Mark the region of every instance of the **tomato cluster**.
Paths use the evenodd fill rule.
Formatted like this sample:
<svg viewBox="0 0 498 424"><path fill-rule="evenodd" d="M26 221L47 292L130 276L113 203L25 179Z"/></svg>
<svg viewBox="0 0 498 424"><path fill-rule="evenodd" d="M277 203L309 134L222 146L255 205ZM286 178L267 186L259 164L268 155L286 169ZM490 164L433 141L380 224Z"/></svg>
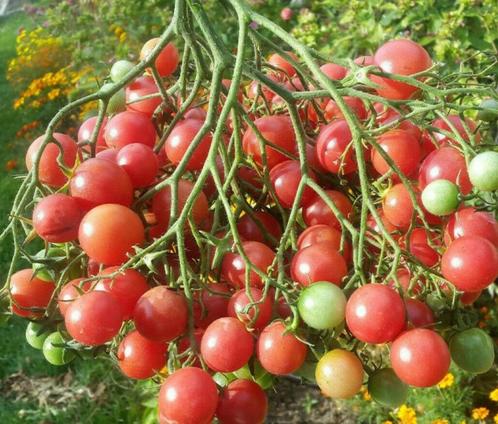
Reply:
<svg viewBox="0 0 498 424"><path fill-rule="evenodd" d="M63 365L75 358L75 351L103 345L114 355L123 374L136 380L166 375L159 393L159 422L210 423L215 415L220 423L263 423L268 403L264 389L271 385L271 376L283 376L314 367L314 379L324 394L334 398L352 398L366 381L374 400L392 407L404 402L408 386L427 387L437 384L447 373L451 360L468 372L484 373L494 365L493 343L487 334L478 328L461 329L447 324L449 315L473 302L498 276L498 223L488 207L479 202L479 193L498 190L496 153L479 147L486 135L476 121L455 112L418 115L410 101L424 95L420 87L429 80L432 61L425 49L411 40L393 40L379 47L374 55L355 59L349 67L327 62L319 69L334 87L359 87L356 95L307 97L319 83L306 81L298 57L290 52L271 55L264 70L271 85L249 80L240 87L235 100L247 119L234 116L224 123L223 134L214 135L204 103L210 94L200 90L188 105L183 94L163 94L173 84L181 56L171 42L155 57L154 67L128 83L123 94L127 104L114 104L110 115L90 118L81 124L77 141L60 132L36 139L27 150L26 165L45 188L32 213L33 231L46 242L46 253L65 245L68 255L62 272L47 265L18 271L9 280L13 313L30 319L26 338L54 365ZM121 60L113 65L110 77L114 82L125 78L134 65ZM282 90L289 94L301 93L297 118L287 109ZM228 101L232 81L223 79L218 109ZM149 40L140 55L147 60L161 40ZM391 368L379 368L374 357L380 353L390 359ZM356 74L368 75L368 83L355 83ZM372 345L384 346L374 355L367 354Z"/></svg>

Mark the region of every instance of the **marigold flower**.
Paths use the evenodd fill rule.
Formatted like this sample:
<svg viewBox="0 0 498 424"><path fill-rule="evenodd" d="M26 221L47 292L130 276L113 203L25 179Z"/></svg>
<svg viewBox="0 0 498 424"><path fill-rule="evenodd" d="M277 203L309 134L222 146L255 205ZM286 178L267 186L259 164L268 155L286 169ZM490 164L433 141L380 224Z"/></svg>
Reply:
<svg viewBox="0 0 498 424"><path fill-rule="evenodd" d="M454 377L452 373L447 373L443 379L439 382L437 386L442 389L444 389L450 387L454 384Z"/></svg>
<svg viewBox="0 0 498 424"><path fill-rule="evenodd" d="M397 416L399 419L399 423L402 424L416 424L417 422L416 414L414 409L404 404L403 403L398 410Z"/></svg>
<svg viewBox="0 0 498 424"><path fill-rule="evenodd" d="M6 170L9 171L10 171L16 168L17 166L17 161L15 160L8 160L6 163Z"/></svg>
<svg viewBox="0 0 498 424"><path fill-rule="evenodd" d="M489 397L492 401L498 402L498 387L492 391L490 392Z"/></svg>
<svg viewBox="0 0 498 424"><path fill-rule="evenodd" d="M494 417L494 423L497 424L498 424L498 415L497 413Z"/></svg>
<svg viewBox="0 0 498 424"><path fill-rule="evenodd" d="M487 408L483 407L478 407L480 408L474 408L471 415L474 420L484 420L489 415L489 411Z"/></svg>
<svg viewBox="0 0 498 424"><path fill-rule="evenodd" d="M446 419L437 419L432 421L432 424L450 424L450 422Z"/></svg>

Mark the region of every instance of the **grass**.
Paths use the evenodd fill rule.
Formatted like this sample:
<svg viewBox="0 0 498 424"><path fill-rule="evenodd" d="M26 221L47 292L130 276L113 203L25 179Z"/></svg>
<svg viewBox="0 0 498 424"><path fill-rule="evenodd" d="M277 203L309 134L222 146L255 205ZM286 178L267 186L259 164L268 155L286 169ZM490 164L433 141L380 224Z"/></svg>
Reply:
<svg viewBox="0 0 498 424"><path fill-rule="evenodd" d="M0 419L0 423L18 424L41 423L61 424L70 422L95 424L153 422L155 415L152 409L145 409L140 403L147 400L154 388L144 389L143 385L138 385L126 379L108 362L101 360L86 360L78 359L68 366L54 368L45 361L41 352L32 348L26 343L24 335L26 321L13 316L8 322L0 327ZM24 14L19 13L0 20L0 194L0 229L5 227L13 198L19 185L19 180L14 177L24 172L24 155L28 142L16 139L16 133L22 125L39 118L35 111L12 110L12 103L17 94L5 78L8 62L15 54L15 40L19 26L30 26L29 21ZM0 281L4 281L12 253L11 240L4 240L0 245ZM9 172L6 167L7 160L17 160L17 167Z"/></svg>

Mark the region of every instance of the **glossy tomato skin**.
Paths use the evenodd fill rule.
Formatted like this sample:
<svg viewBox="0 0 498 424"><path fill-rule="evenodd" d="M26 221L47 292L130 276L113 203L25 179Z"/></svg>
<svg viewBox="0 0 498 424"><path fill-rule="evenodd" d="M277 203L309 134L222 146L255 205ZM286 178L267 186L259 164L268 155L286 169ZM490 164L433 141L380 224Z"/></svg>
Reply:
<svg viewBox="0 0 498 424"><path fill-rule="evenodd" d="M362 100L357 97L347 96L343 97L344 102L353 114L360 120L364 120L368 117L368 113L366 108ZM334 100L329 100L326 104L325 109L324 116L327 121L330 121L336 119L343 119L344 115L340 108Z"/></svg>
<svg viewBox="0 0 498 424"><path fill-rule="evenodd" d="M344 67L340 65L333 63L326 63L320 67L320 69L326 76L332 80L340 80L344 78L347 74L347 68Z"/></svg>
<svg viewBox="0 0 498 424"><path fill-rule="evenodd" d="M213 283L204 288L199 292L195 292L194 299L193 310L195 326L199 328L206 328L214 321L220 318L228 316L228 303L229 305L231 291L229 286L224 283Z"/></svg>
<svg viewBox="0 0 498 424"><path fill-rule="evenodd" d="M285 59L279 54L276 53L271 55L268 61L272 66L279 68L287 75L291 77L295 75L296 71L292 65ZM285 52L296 61L298 61L297 57L294 53L290 52Z"/></svg>
<svg viewBox="0 0 498 424"><path fill-rule="evenodd" d="M351 260L351 244L346 240L344 241L341 253L341 241L342 235L340 231L327 225L322 224L318 224L309 227L301 233L298 239L297 244L298 249L300 250L315 244L325 242L330 243L344 258L348 264Z"/></svg>
<svg viewBox="0 0 498 424"><path fill-rule="evenodd" d="M248 214L243 215L239 220L237 224L237 229L241 238L247 241L256 241L262 243L272 243L272 242L267 235L271 235L274 239L273 244L279 241L282 234L281 225L270 213L262 211L255 211L252 216Z"/></svg>
<svg viewBox="0 0 498 424"><path fill-rule="evenodd" d="M326 281L341 286L342 280L347 274L347 266L344 257L336 250L334 245L330 242L320 242L300 250L294 255L291 265L291 275L293 280L299 282L301 285L306 286L319 281Z"/></svg>
<svg viewBox="0 0 498 424"><path fill-rule="evenodd" d="M313 201L305 208L303 210L303 218L306 225L310 226L320 224L324 224L336 229L340 229L341 227L340 223L332 209L328 207L324 200L317 195ZM353 208L349 199L341 192L333 190L326 190L327 195L336 206L346 219L350 218L353 212Z"/></svg>
<svg viewBox="0 0 498 424"><path fill-rule="evenodd" d="M45 281L40 279L33 275L32 269L23 269L13 274L10 281L10 293L12 300L12 312L18 316L30 318L34 319L43 316L43 311L28 310L32 308L43 309L47 307L55 289L55 284L51 281Z"/></svg>
<svg viewBox="0 0 498 424"><path fill-rule="evenodd" d="M245 287L245 272L246 266L241 256L237 253L228 252L224 256L221 267L221 272L222 276L229 284L238 289ZM251 263L262 271L266 273L273 262L275 255L274 251L264 244L254 241L242 242L244 251ZM252 269L249 275L249 282L250 286L259 288L263 286L263 282L260 276Z"/></svg>
<svg viewBox="0 0 498 424"><path fill-rule="evenodd" d="M127 255L133 253L133 246L141 244L144 240L144 228L142 222L136 213L129 209L123 206L114 204L104 204L94 208L84 216L79 229L79 237L80 245L87 255L92 259L100 263L108 265L120 265L126 261L128 257Z"/></svg>
<svg viewBox="0 0 498 424"><path fill-rule="evenodd" d="M428 237L427 232L424 228L414 228L410 235L409 241L407 244L407 250L416 258L422 263L427 266L431 267L435 265L439 262L439 255L437 251L429 245ZM431 233L431 238L434 244L437 244L437 239L436 241L437 234Z"/></svg>
<svg viewBox="0 0 498 424"><path fill-rule="evenodd" d="M84 211L88 211L96 206L108 203L113 203L125 206L130 206L133 199L133 186L126 172L116 164L102 159L92 158L82 163L76 170L70 182L70 192Z"/></svg>
<svg viewBox="0 0 498 424"><path fill-rule="evenodd" d="M419 328L407 331L400 335L392 344L390 356L393 369L398 377L407 384L417 387L429 387L438 383L447 374L450 364L450 353L447 345L443 338L432 330Z"/></svg>
<svg viewBox="0 0 498 424"><path fill-rule="evenodd" d="M450 245L442 257L441 264L441 271L443 276L454 285L457 289L468 292L476 292L485 288L493 282L498 275L498 253L495 246L488 240L478 236L465 236L455 239Z"/></svg>
<svg viewBox="0 0 498 424"><path fill-rule="evenodd" d="M184 157L186 152L194 140L204 124L203 121L196 119L186 119L177 123L172 131L166 140L164 147L168 159L174 164L178 165ZM203 166L211 145L212 137L210 133L206 133L198 145L191 156L186 165L186 169L193 171L200 170Z"/></svg>
<svg viewBox="0 0 498 424"><path fill-rule="evenodd" d="M151 117L156 109L161 103L162 99L159 95L159 90L152 77L148 76L141 76L136 79L127 86L125 90L126 101L128 110L142 113L150 117ZM138 101L137 100L143 97L158 93L159 96Z"/></svg>
<svg viewBox="0 0 498 424"><path fill-rule="evenodd" d="M216 413L217 418L221 424L263 424L267 415L268 401L266 394L257 383L249 380L237 379L230 383L223 392L220 397Z"/></svg>
<svg viewBox="0 0 498 424"><path fill-rule="evenodd" d="M155 62L155 66L158 72L161 77L165 77L169 76L174 73L178 65L180 60L179 53L175 45L171 42L164 47L156 58ZM159 41L159 38L154 38L147 41L142 48L140 54L140 59L142 60L146 58L152 51L156 46Z"/></svg>
<svg viewBox="0 0 498 424"><path fill-rule="evenodd" d="M263 291L257 288L253 287L249 288L250 298L245 289L239 290L232 295L228 304L228 315L231 317L237 318L248 326L253 327L258 330L263 329L271 320L273 305L273 301L269 293L263 301ZM254 303L245 313L244 311L246 307L254 302Z"/></svg>
<svg viewBox="0 0 498 424"><path fill-rule="evenodd" d="M159 342L169 342L182 334L186 329L188 317L188 310L185 298L181 295L169 289L165 286L157 286L149 290L140 297L135 306L133 316L134 323L137 330L140 334L148 339Z"/></svg>
<svg viewBox="0 0 498 424"><path fill-rule="evenodd" d="M151 148L145 145L138 143L132 143L121 148L117 154L116 159L117 164L124 169L128 175L133 186L135 188L147 187L153 183L157 175L159 168L159 162L157 156Z"/></svg>
<svg viewBox="0 0 498 424"><path fill-rule="evenodd" d="M59 133L54 133L53 137L57 143L50 141L44 149L41 155L38 171L38 177L41 182L55 188L61 187L66 183L67 178L61 170L57 161L60 151L58 143L62 149L62 161L66 167L71 168L75 165L78 154L78 147L76 143L72 138L65 134ZM26 154L25 161L28 172L32 169L36 157L45 139L44 134L33 141L29 147Z"/></svg>
<svg viewBox="0 0 498 424"><path fill-rule="evenodd" d="M65 325L67 330L71 337L83 345L94 346L103 344L109 341L118 334L123 322L123 315L119 304L112 294L100 291L92 291L84 294L72 302L67 309L65 315Z"/></svg>
<svg viewBox="0 0 498 424"><path fill-rule="evenodd" d="M391 187L384 197L383 206L382 208L384 215L391 224L402 229L407 229L410 225L414 212L414 205L407 188L401 182Z"/></svg>
<svg viewBox="0 0 498 424"><path fill-rule="evenodd" d="M286 208L291 208L294 202L299 185L302 179L302 174L300 168L300 162L293 160L285 160L272 168L270 172L270 179L277 198L282 206ZM314 191L309 187L305 187L301 195L300 206L305 206L313 200L315 196ZM315 173L309 169L308 174L308 178L316 181Z"/></svg>
<svg viewBox="0 0 498 424"><path fill-rule="evenodd" d="M457 115L448 115L446 118L456 130L459 135L457 136L446 120L440 117L431 122L433 127L451 134L450 137L437 130L433 133L435 138L441 145L452 144L458 146L460 145L459 137L461 137L465 142L470 142L471 137L465 128L463 120ZM476 130L477 126L475 122L469 118L465 118L465 122L476 143L479 143L481 136Z"/></svg>
<svg viewBox="0 0 498 424"><path fill-rule="evenodd" d="M487 239L497 247L498 247L498 222L491 213L484 211L478 211L471 207L466 207L457 211L448 221L446 229L450 239L449 241L465 236L479 236Z"/></svg>
<svg viewBox="0 0 498 424"><path fill-rule="evenodd" d="M408 323L412 325L415 328L432 326L435 322L434 314L430 307L425 303L418 299L406 298L404 301L405 303L407 319Z"/></svg>
<svg viewBox="0 0 498 424"><path fill-rule="evenodd" d="M120 148L128 144L135 143L141 143L153 148L156 138L156 129L147 115L139 112L131 111L126 111L117 114L111 118L106 126L105 133L105 139L108 146L112 148Z"/></svg>
<svg viewBox="0 0 498 424"><path fill-rule="evenodd" d="M101 278L96 284L95 289L107 292L113 295L120 305L125 320L130 319L132 316L134 308L138 300L149 288L145 277L137 271L133 269L126 269L122 274L118 274L115 278L111 279L107 278ZM99 276L106 276L118 271L120 267L112 267L102 270L99 274Z"/></svg>
<svg viewBox="0 0 498 424"><path fill-rule="evenodd" d="M97 122L97 116L94 116L87 119L83 122L79 128L77 138L78 143L84 143L90 141ZM98 133L96 141L96 147L95 151L99 152L106 149L107 147L104 136L105 128L108 120L107 117L104 117L103 121ZM82 149L88 152L90 151L90 146L86 146L86 147Z"/></svg>
<svg viewBox="0 0 498 424"><path fill-rule="evenodd" d="M388 286L380 284L366 284L353 292L347 303L346 310L346 322L349 329L356 338L367 343L377 344L389 342L395 339L405 327L405 306L402 299L397 292Z"/></svg>
<svg viewBox="0 0 498 424"><path fill-rule="evenodd" d="M120 149L114 148L107 148L95 154L95 158L99 159L106 160L113 163L117 163L117 156Z"/></svg>
<svg viewBox="0 0 498 424"><path fill-rule="evenodd" d="M119 366L124 375L130 378L137 379L146 379L152 377L166 365L167 344L149 340L142 336L135 330L127 334L118 347L117 357Z"/></svg>
<svg viewBox="0 0 498 424"><path fill-rule="evenodd" d="M347 122L343 119L339 119L323 127L320 132L317 139L316 149L317 155L321 165L327 170L336 174L349 174L357 170L357 166L355 150L352 144L352 135Z"/></svg>
<svg viewBox="0 0 498 424"><path fill-rule="evenodd" d="M384 72L400 75L407 76L427 70L433 65L430 56L424 48L411 40L403 39L398 40L392 40L379 47L374 56L374 63ZM402 82L389 79L389 78L371 75L371 79L380 86L377 90L378 94L389 99L408 99L417 91L417 87Z"/></svg>
<svg viewBox="0 0 498 424"><path fill-rule="evenodd" d="M67 309L72 302L86 292L90 291L94 282L88 281L81 283L85 278L78 278L68 282L68 283L63 286L57 298L58 306L62 316L65 316Z"/></svg>
<svg viewBox="0 0 498 424"><path fill-rule="evenodd" d="M296 140L294 131L289 117L278 115L272 116L265 116L254 121L254 124L261 134L264 139L278 146L282 149L290 153L294 153L296 146ZM245 133L242 140L244 153L252 157L258 165L263 165L262 153L258 139L252 129L248 129ZM267 162L267 166L271 169L276 165L282 161L289 159L278 151L267 145L265 148Z"/></svg>
<svg viewBox="0 0 498 424"><path fill-rule="evenodd" d="M167 378L162 385L159 395L159 414L161 423L192 424L207 424L211 423L217 407L218 401L218 394L215 382L209 374L201 369L196 367L187 367L176 371Z"/></svg>
<svg viewBox="0 0 498 424"><path fill-rule="evenodd" d="M83 216L83 212L79 206L77 200L72 197L62 194L52 194L42 199L36 206L33 211L32 221L34 229L39 236L46 241L56 243L64 243L77 239L79 225Z"/></svg>
<svg viewBox="0 0 498 424"><path fill-rule="evenodd" d="M285 375L296 371L305 361L308 349L306 345L298 339L291 333L286 331L285 325L279 321L275 321L269 325L264 329L259 337L256 350L259 361L265 370L274 375Z"/></svg>
<svg viewBox="0 0 498 424"><path fill-rule="evenodd" d="M362 363L354 353L341 349L334 349L322 356L317 365L315 372L315 377L318 385L321 391L325 396L337 399L346 399L350 398L359 392L363 382L364 374Z"/></svg>

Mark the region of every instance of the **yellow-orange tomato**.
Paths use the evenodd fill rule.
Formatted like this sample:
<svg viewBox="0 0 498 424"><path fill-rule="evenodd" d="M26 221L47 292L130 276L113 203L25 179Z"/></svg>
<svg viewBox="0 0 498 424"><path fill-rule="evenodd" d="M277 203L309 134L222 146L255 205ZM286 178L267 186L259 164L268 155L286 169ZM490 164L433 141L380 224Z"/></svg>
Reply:
<svg viewBox="0 0 498 424"><path fill-rule="evenodd" d="M180 60L178 50L174 44L170 42L163 48L157 57L155 61L155 65L158 72L160 76L165 77L169 76L174 73L177 67ZM159 38L154 38L147 41L144 45L140 53L140 60L144 59L149 55L159 42Z"/></svg>
<svg viewBox="0 0 498 424"><path fill-rule="evenodd" d="M331 398L344 399L350 398L360 391L363 381L364 373L362 363L354 353L341 349L335 349L326 353L318 362L315 372L316 381L323 394Z"/></svg>

